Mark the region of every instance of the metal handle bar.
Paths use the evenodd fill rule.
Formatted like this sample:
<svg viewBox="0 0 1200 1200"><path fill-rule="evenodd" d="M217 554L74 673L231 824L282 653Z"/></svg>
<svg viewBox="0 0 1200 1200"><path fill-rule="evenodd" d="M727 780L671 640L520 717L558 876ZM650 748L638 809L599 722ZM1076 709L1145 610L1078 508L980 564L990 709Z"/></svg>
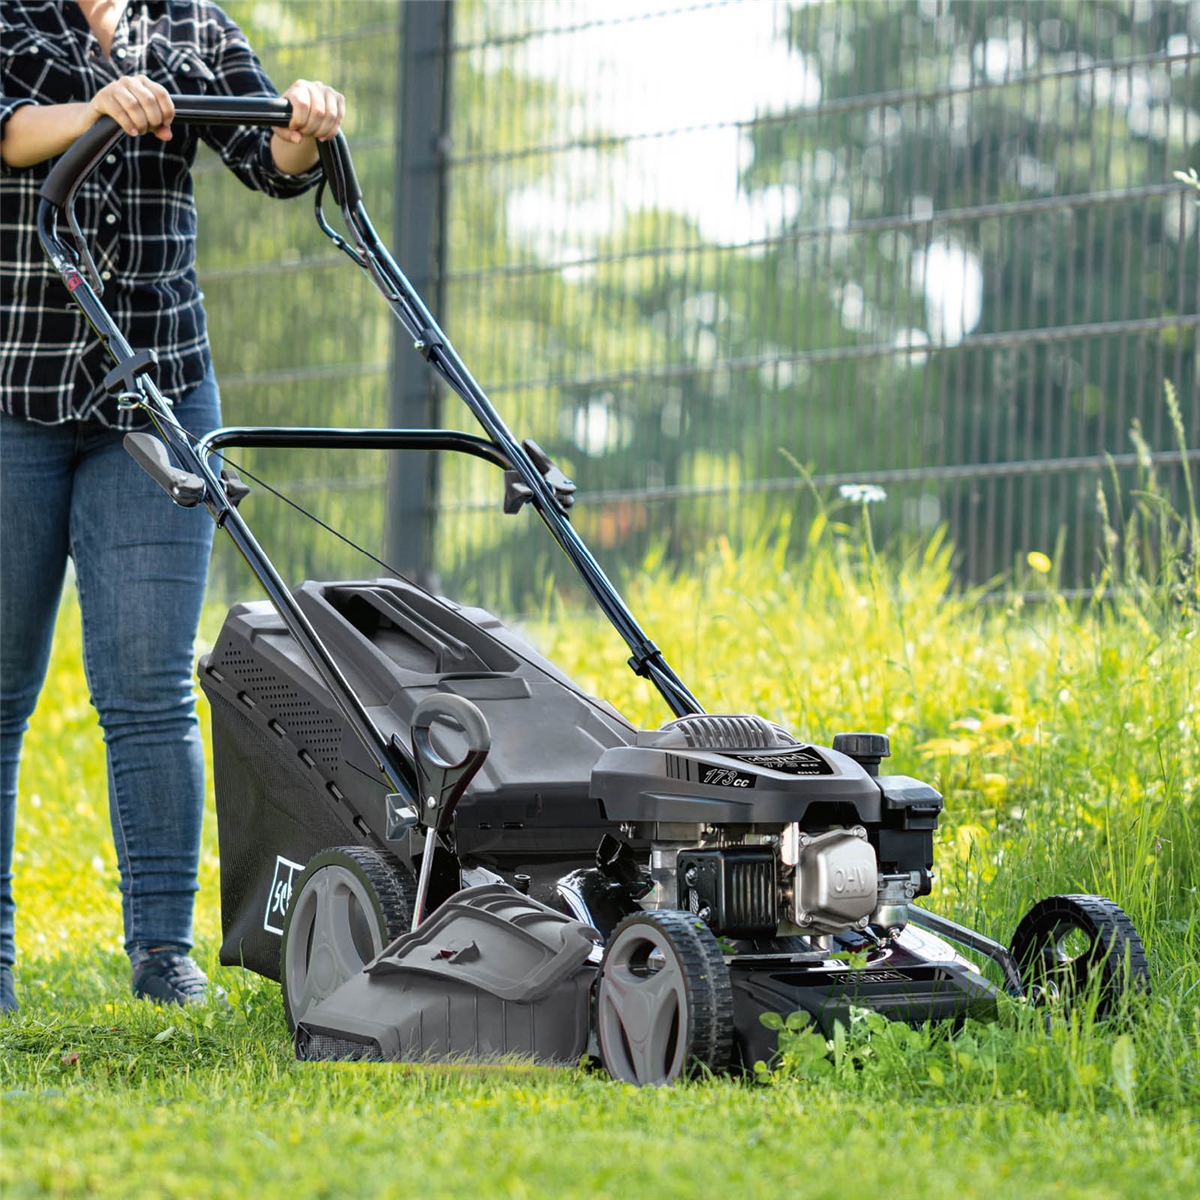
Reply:
<svg viewBox="0 0 1200 1200"><path fill-rule="evenodd" d="M215 126L252 126L285 127L292 118L291 102L279 97L199 97L173 96L174 122ZM103 116L62 154L40 188L39 195L59 209L65 209L76 190L125 132L112 117ZM335 201L339 207L353 206L361 200L361 193L344 137L340 132L335 138L318 144L321 163Z"/></svg>
<svg viewBox="0 0 1200 1200"><path fill-rule="evenodd" d="M632 652L629 664L634 671L652 682L677 717L705 711L638 624L596 559L576 532L552 485L509 429L376 232L362 202L341 203L340 212L354 242L351 257L365 269L434 372L459 396L530 492L534 508L569 559L601 609ZM338 235L334 240L345 249L349 249Z"/></svg>

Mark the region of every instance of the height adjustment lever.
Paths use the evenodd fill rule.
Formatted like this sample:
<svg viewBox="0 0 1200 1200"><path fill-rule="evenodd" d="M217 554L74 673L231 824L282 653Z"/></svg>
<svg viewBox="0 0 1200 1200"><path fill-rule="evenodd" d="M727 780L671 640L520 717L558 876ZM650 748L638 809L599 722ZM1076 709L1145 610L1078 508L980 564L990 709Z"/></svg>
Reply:
<svg viewBox="0 0 1200 1200"><path fill-rule="evenodd" d="M126 434L123 440L124 447L153 480L160 485L177 505L186 508L195 507L204 500L206 489L204 481L198 476L174 466L170 462L166 445L158 437L146 432L131 432Z"/></svg>
<svg viewBox="0 0 1200 1200"><path fill-rule="evenodd" d="M437 842L448 834L454 811L469 784L487 757L491 743L490 730L485 717L469 700L452 694L437 693L428 697L417 706L412 719L412 748L417 780L417 792L414 819L426 832L411 928L416 929L423 917ZM434 741L433 730L436 723L441 725L441 743L465 747L457 761L447 760Z"/></svg>
<svg viewBox="0 0 1200 1200"><path fill-rule="evenodd" d="M552 489L557 500L563 509L569 509L575 501L576 484L559 469L541 447L532 438L525 438L522 445L534 465ZM503 510L506 514L514 514L533 498L533 492L516 471L505 471L505 492Z"/></svg>

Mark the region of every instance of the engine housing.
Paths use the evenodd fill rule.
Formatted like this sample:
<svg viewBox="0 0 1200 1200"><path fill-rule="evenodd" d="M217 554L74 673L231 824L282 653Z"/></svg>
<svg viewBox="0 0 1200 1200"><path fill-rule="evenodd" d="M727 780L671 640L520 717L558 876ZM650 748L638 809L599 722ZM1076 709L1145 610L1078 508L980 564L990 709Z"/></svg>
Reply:
<svg viewBox="0 0 1200 1200"><path fill-rule="evenodd" d="M801 934L822 936L877 925L886 932L904 924L906 901L930 890L932 840L942 796L926 784L905 776L879 776L877 760L800 742L778 726L760 717L699 715L680 718L658 730L638 732L635 743L604 751L592 772L591 792L607 819L618 823L626 836L651 842L651 891L640 903L647 908L677 908L696 913L720 936L755 939Z"/></svg>

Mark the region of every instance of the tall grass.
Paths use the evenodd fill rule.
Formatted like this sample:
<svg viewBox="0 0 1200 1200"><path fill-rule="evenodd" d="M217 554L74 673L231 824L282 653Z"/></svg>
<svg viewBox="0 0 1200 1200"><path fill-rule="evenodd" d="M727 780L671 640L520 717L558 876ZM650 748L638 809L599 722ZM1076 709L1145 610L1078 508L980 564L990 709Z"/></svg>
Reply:
<svg viewBox="0 0 1200 1200"><path fill-rule="evenodd" d="M935 1081L947 1097L1018 1094L1068 1109L1129 1101L1132 1072L1143 1100L1186 1108L1200 1103L1200 788L1200 562L1196 501L1189 478L1183 513L1170 507L1146 455L1131 493L1122 498L1114 480L1102 482L1096 495L1105 533L1096 586L1089 598L1069 600L1055 589L1053 559L1036 554L1000 588L956 589L953 549L942 536L880 555L872 543L868 505L824 507L808 533L807 552L798 563L786 556L787 531L770 530L745 554L720 543L681 576L653 559L630 586L630 602L710 711L757 711L824 745L838 730L869 729L890 733L893 757L884 769L928 779L947 797L936 845L937 884L930 905L1006 943L1030 903L1051 893L1086 892L1107 895L1128 911L1152 951L1153 1001L1134 1005L1122 1036L1095 1025L1084 1011L1046 1036L1041 1019L1014 1010L1002 1024L955 1041L932 1029L917 1033L866 1022L855 1030L838 1081L869 1093L895 1087L897 1072ZM620 672L621 647L598 654L594 626L560 618L542 629L553 658L597 691L615 677L618 707L649 725L666 718L656 697ZM790 1069L826 1078L827 1048L801 1029L793 1039ZM1166 401L1184 449L1179 410L1170 391Z"/></svg>

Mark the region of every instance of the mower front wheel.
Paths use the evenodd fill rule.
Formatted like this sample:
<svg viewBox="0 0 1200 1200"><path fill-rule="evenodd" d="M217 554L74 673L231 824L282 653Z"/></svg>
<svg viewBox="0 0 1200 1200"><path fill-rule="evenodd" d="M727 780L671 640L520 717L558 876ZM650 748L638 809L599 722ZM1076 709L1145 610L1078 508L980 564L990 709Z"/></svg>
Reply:
<svg viewBox="0 0 1200 1200"><path fill-rule="evenodd" d="M1097 1017L1107 1017L1125 992L1149 992L1149 973L1144 947L1130 918L1119 905L1103 897L1091 895L1057 895L1036 903L1019 923L1012 940L1012 954L1019 967L1027 996L1035 1001L1073 1003L1095 989Z"/></svg>
<svg viewBox="0 0 1200 1200"><path fill-rule="evenodd" d="M599 974L596 997L596 1029L602 1063L613 1078L639 1085L668 1084L683 1076L705 1070L720 1071L730 1064L733 1035L733 999L729 972L721 950L709 927L692 914L681 911L651 911L632 914L617 925L607 943Z"/></svg>
<svg viewBox="0 0 1200 1200"><path fill-rule="evenodd" d="M367 847L349 846L326 849L312 858L296 883L284 920L281 944L280 978L284 1010L289 1030L313 1007L359 971L397 937L409 930L416 889L411 873L395 857Z"/></svg>

